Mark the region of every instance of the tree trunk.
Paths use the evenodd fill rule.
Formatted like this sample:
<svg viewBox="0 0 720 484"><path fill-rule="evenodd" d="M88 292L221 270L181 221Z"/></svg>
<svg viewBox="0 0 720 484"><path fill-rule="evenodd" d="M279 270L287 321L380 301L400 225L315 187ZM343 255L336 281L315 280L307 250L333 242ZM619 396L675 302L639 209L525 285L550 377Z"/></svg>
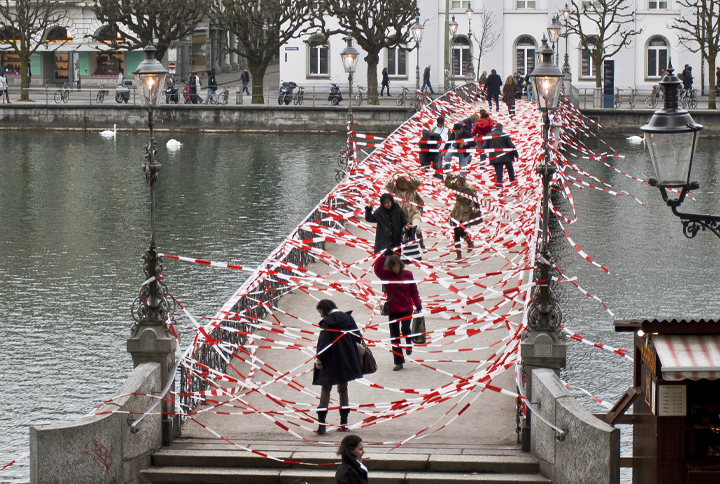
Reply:
<svg viewBox="0 0 720 484"><path fill-rule="evenodd" d="M717 86L716 84L715 69L716 67L715 56L711 56L713 57L707 59L708 65L708 69L710 73L709 78L709 92L708 109L716 109L716 90Z"/></svg>
<svg viewBox="0 0 720 484"><path fill-rule="evenodd" d="M368 53L364 59L367 64L367 87L368 105L379 105L379 100L377 86L377 68L379 61L379 57L378 52L371 52L373 53Z"/></svg>
<svg viewBox="0 0 720 484"><path fill-rule="evenodd" d="M27 74L28 60L30 56L29 53L19 52L19 56L21 61L21 92L20 101L30 101L29 95L28 76Z"/></svg>
<svg viewBox="0 0 720 484"><path fill-rule="evenodd" d="M602 64L604 59L598 56L597 58L593 58L593 62L595 69L595 74L596 88L602 88L602 81L603 81L602 77L603 73Z"/></svg>
<svg viewBox="0 0 720 484"><path fill-rule="evenodd" d="M259 65L255 65L252 61L248 60L248 68L251 75L252 88L251 89L252 97L251 104L264 104L263 88L264 86L264 77L267 67L267 62L264 62Z"/></svg>

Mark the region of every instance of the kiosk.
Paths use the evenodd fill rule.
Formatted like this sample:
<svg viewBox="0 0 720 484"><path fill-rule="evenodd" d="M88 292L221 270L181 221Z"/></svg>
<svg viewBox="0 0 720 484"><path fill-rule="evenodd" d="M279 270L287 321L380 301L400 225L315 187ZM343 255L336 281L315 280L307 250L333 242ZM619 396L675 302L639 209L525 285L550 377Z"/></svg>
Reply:
<svg viewBox="0 0 720 484"><path fill-rule="evenodd" d="M667 320L617 320L614 331L634 331L634 385L639 394L634 404L633 427L633 484L720 484L720 323L712 320L687 321Z"/></svg>

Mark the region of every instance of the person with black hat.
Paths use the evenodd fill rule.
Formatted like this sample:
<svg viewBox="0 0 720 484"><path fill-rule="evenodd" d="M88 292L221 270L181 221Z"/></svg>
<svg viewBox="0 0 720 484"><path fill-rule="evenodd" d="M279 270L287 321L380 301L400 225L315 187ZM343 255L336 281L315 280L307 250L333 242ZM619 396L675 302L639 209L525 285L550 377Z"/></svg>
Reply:
<svg viewBox="0 0 720 484"><path fill-rule="evenodd" d="M381 206L372 213L372 204L365 206L365 221L372 223L377 223L377 225L374 248L374 253L395 249L402 244L402 231L403 227L410 228L406 214L390 193L384 193L380 198Z"/></svg>
<svg viewBox="0 0 720 484"><path fill-rule="evenodd" d="M473 137L470 130L466 129L461 123L457 123L453 126L453 130L449 135L449 141L456 140L458 142L452 143L452 147L456 149L468 149L474 147L474 142L466 140ZM466 152L455 152L447 151L445 158L446 168L451 162L451 157L455 154L459 160L460 172L461 176L464 176L466 172L465 168L470 158L470 154Z"/></svg>

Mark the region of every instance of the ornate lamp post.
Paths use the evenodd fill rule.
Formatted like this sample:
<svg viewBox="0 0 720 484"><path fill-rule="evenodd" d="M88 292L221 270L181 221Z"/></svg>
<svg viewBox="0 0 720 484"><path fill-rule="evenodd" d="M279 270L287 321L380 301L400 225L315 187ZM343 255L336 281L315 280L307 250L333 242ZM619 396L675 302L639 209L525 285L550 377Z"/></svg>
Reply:
<svg viewBox="0 0 720 484"><path fill-rule="evenodd" d="M548 47L547 39L542 38L541 58L530 75L536 97L537 106L543 114L543 133L544 163L537 167L537 172L542 176L543 190L541 236L539 250L536 256L534 276L537 284L532 293L532 301L527 316L528 328L523 336L521 344L521 353L526 381L526 396L532 402L532 368L552 368L557 372L566 365L566 349L564 335L559 332L562 318L557 299L550 288L552 260L548 249L549 229L549 197L550 181L555 171L555 166L550 164L549 138L549 113L558 107L563 76L553 61L553 50ZM523 450L530 447L530 423L526 417L522 429L522 440Z"/></svg>
<svg viewBox="0 0 720 484"><path fill-rule="evenodd" d="M449 24L450 34L451 32L451 50L449 72L452 80L451 87L454 91L455 87L455 76L453 68L453 61L455 42L455 37L459 24L456 22L454 14L452 20Z"/></svg>
<svg viewBox="0 0 720 484"><path fill-rule="evenodd" d="M414 38L416 42L416 92L419 92L420 88L419 57L419 47L423 36L424 30L424 26L420 23L419 8L415 24L411 28Z"/></svg>
<svg viewBox="0 0 720 484"><path fill-rule="evenodd" d="M353 122L352 109L352 89L353 75L356 69L359 53L352 45L352 37L348 36L343 39L346 41L346 46L340 54L345 72L349 73L349 94L350 96L348 105L347 126L347 145L339 162L340 169L336 171L336 180L340 182L349 169L350 162L354 159L354 147L352 141Z"/></svg>
<svg viewBox="0 0 720 484"><path fill-rule="evenodd" d="M558 21L558 15L553 16L551 23L547 28L548 39L551 44L552 50L555 51L556 41L558 40L561 27ZM555 63L557 66L557 58L555 58Z"/></svg>
<svg viewBox="0 0 720 484"><path fill-rule="evenodd" d="M470 5L465 12L468 19L468 32L469 48L470 46L469 52L472 52L472 35L471 22L474 12ZM474 70L472 63L472 55L470 55L468 67L468 72L473 72Z"/></svg>
<svg viewBox="0 0 720 484"><path fill-rule="evenodd" d="M568 42L569 33L568 28L568 20L571 12L569 8L567 2L562 12L565 23L565 47L564 62L563 66L562 71L568 81L571 80L571 71L569 63Z"/></svg>
<svg viewBox="0 0 720 484"><path fill-rule="evenodd" d="M159 104L167 72L159 61L155 59L156 48L151 44L144 48L146 59L141 62L134 74L137 80L138 91L141 101L148 108L148 126L150 134L145 156L146 162L141 166L150 187L150 246L143 256L146 280L132 305L131 312L135 320L130 337L127 341L127 349L132 355L134 366L148 362L160 363L163 397L174 388L174 375L173 371L177 341L164 324L171 313L171 300L167 299L168 291L162 280L162 262L155 243L155 199L154 186L161 166L156 160L157 151L153 133L153 108ZM171 398L157 399L154 407L161 402L162 406L162 428L163 442L168 446L179 429L177 416L173 416L174 410ZM137 426L152 409L131 423L133 432L138 432Z"/></svg>
<svg viewBox="0 0 720 484"><path fill-rule="evenodd" d="M678 93L681 83L671 65L667 69L668 73L659 83L664 91L665 103L663 108L655 112L649 122L640 128L644 133L656 177L648 180L650 185L658 187L665 202L682 222L684 235L689 238L695 237L699 230L710 230L720 238L720 216L714 215L681 213L677 208L682 204L689 192L700 187L697 181L690 181L691 171L699 132L704 126L695 123L689 113L678 106ZM679 198L669 198L667 188L681 189Z"/></svg>

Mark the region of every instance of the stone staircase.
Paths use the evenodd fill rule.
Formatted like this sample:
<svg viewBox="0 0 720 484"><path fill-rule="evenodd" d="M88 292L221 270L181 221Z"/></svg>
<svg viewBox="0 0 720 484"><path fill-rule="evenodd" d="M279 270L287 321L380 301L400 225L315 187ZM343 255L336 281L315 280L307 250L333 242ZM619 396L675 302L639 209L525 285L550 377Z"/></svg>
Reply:
<svg viewBox="0 0 720 484"><path fill-rule="evenodd" d="M428 447L416 444L387 453L390 447L365 445L370 484L392 484L483 483L551 484L550 480L540 476L538 462L515 446L433 445ZM152 455L152 467L140 472L144 483L205 484L241 483L246 484L289 484L299 478L310 484L334 484L335 465L312 466L279 462L211 440L181 438ZM242 442L242 445L278 458L307 463L322 464L338 461L334 446L302 445L298 443Z"/></svg>

